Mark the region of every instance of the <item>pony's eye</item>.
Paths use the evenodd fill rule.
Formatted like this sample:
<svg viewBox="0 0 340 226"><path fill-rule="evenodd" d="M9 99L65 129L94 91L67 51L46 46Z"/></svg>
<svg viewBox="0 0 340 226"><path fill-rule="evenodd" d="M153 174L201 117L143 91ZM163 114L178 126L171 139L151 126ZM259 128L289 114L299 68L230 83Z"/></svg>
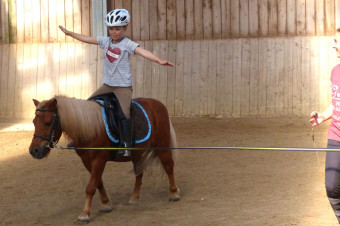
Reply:
<svg viewBox="0 0 340 226"><path fill-rule="evenodd" d="M50 127L51 123L46 123L44 124L46 127Z"/></svg>

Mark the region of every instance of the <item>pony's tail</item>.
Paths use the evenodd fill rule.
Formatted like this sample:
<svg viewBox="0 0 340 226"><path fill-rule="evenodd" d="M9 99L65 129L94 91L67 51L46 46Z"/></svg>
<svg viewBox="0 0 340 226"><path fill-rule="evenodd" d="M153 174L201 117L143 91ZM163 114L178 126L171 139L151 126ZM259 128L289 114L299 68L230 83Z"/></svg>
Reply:
<svg viewBox="0 0 340 226"><path fill-rule="evenodd" d="M159 168L163 168L157 153L155 150L150 150L152 151L147 151L143 154L139 163L137 163L135 174L137 175L143 172L145 172L151 174L155 171L156 172L161 172L162 175L165 172ZM170 120L169 119L170 127L170 150L173 161L176 162L177 154L177 150L173 149L178 146L177 145L177 140L175 131L172 124Z"/></svg>

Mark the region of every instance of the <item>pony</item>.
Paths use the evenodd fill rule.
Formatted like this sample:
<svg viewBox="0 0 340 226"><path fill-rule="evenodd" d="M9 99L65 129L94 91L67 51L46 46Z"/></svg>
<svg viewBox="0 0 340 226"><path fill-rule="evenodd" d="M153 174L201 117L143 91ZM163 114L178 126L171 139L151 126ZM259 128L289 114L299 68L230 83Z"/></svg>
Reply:
<svg viewBox="0 0 340 226"><path fill-rule="evenodd" d="M41 159L47 156L63 134L73 140L76 153L82 159L83 164L90 174L90 178L86 188L86 199L84 207L77 219L82 222L90 222L90 210L93 197L97 189L100 195L101 203L100 212L108 212L112 211L112 205L105 189L102 177L106 163L109 161L124 162L133 160L138 167L135 168L135 183L133 192L129 201L130 204L138 203L142 183L143 173L147 167L149 165L156 160L161 163L168 177L170 188L169 201L176 201L180 200L180 191L175 181L174 174L174 149L172 148L176 146L176 135L168 115L167 109L160 101L150 98L138 98L133 100L142 106L147 114L152 128L150 137L146 141L136 144L131 156L122 158L118 156L110 160L110 150L101 149L94 149L102 147L111 147L115 145L109 138L106 132L100 105L94 101L84 100L62 96L56 96L50 99L40 102L37 100L33 99L36 108L33 122L35 129L33 138L29 148L30 154L37 159Z"/></svg>

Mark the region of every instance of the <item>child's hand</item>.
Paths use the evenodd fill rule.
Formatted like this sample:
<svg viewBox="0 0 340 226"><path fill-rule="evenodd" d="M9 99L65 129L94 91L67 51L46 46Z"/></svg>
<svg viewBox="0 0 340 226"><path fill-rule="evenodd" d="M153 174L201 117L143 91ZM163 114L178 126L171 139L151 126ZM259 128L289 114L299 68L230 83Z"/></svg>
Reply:
<svg viewBox="0 0 340 226"><path fill-rule="evenodd" d="M160 59L159 64L166 66L169 66L174 67L174 65L170 62L165 60L161 60Z"/></svg>
<svg viewBox="0 0 340 226"><path fill-rule="evenodd" d="M69 31L63 27L64 26L59 25L60 30L64 33L66 34L64 35L69 35Z"/></svg>
<svg viewBox="0 0 340 226"><path fill-rule="evenodd" d="M322 123L323 122L323 118L321 114L319 112L313 111L310 115L310 124L311 122L312 126L316 126Z"/></svg>

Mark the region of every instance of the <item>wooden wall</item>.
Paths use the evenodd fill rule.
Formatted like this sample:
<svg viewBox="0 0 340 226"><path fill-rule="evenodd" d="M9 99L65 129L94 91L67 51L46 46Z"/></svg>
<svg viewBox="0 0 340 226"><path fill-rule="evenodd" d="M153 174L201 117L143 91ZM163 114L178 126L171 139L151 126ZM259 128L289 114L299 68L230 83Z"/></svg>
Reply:
<svg viewBox="0 0 340 226"><path fill-rule="evenodd" d="M340 23L340 2L333 0L165 0L98 0L94 2L82 0L0 0L1 21L0 28L0 117L32 117L34 112L32 97L41 100L60 94L86 99L101 84L103 53L97 46L84 44L67 37L58 30L58 24L62 25L73 31L89 35L105 33L102 18L105 14L105 7L109 10L116 8L127 8L132 16L127 35L155 54L174 63L176 68L163 67L137 56L131 58L134 80L134 96L155 97L167 105L171 116L194 115L255 116L306 115L312 110L322 110L330 103L329 90L329 78L331 69L336 63L336 59L328 44Z"/></svg>

